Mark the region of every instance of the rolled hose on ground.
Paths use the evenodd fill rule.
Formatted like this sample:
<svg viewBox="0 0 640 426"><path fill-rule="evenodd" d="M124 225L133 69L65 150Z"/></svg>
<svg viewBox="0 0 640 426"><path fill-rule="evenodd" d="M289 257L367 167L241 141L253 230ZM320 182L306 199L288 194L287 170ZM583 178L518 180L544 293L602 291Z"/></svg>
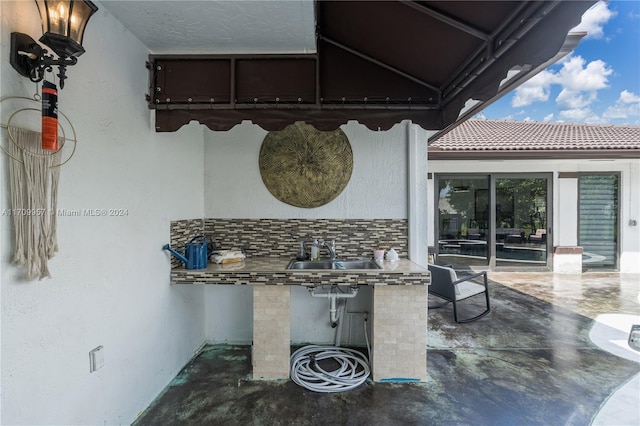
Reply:
<svg viewBox="0 0 640 426"><path fill-rule="evenodd" d="M360 352L352 349L330 346L309 345L296 350L292 355L290 361L290 377L295 383L312 391L325 393L347 391L355 388L365 382L370 373L367 357ZM331 359L338 363L339 367L332 371L326 371L319 366L318 361Z"/></svg>

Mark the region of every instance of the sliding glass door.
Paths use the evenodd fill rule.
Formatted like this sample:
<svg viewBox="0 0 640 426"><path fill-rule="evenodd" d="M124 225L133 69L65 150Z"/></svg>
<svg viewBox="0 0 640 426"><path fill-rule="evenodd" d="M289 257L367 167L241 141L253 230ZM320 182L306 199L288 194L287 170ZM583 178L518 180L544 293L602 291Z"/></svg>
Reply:
<svg viewBox="0 0 640 426"><path fill-rule="evenodd" d="M549 244L548 218L551 180L549 175L497 175L481 175L439 176L437 180L438 197L437 202L438 245L439 263L452 265L457 268L464 268L472 266L486 266L490 268L527 268L547 267Z"/></svg>
<svg viewBox="0 0 640 426"><path fill-rule="evenodd" d="M438 180L438 225L439 231L438 244L439 262L458 266L479 265L488 265L488 257L487 244L489 233L489 176L470 176L468 177L459 177L442 178Z"/></svg>
<svg viewBox="0 0 640 426"><path fill-rule="evenodd" d="M520 178L504 178L500 177L495 179L496 206L495 223L494 221L496 263L497 267L504 266L511 267L546 266L547 262L547 179L542 177Z"/></svg>

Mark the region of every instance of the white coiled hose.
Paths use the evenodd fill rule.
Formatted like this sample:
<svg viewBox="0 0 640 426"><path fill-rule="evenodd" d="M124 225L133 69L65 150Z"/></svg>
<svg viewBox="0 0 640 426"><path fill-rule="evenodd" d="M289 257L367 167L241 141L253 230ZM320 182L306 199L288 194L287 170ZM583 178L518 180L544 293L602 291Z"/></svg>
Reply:
<svg viewBox="0 0 640 426"><path fill-rule="evenodd" d="M370 373L367 357L359 351L341 347L308 345L299 349L292 354L290 361L290 377L295 383L312 391L325 393L347 391L355 388L365 382ZM327 371L320 367L318 361L330 359L338 363L338 369Z"/></svg>

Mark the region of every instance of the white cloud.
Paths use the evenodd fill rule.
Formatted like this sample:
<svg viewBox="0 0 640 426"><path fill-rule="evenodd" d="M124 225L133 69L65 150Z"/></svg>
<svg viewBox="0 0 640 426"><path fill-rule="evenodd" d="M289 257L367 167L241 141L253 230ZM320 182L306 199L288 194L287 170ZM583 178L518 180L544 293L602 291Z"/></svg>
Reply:
<svg viewBox="0 0 640 426"><path fill-rule="evenodd" d="M563 66L556 76L555 82L562 85L566 89L574 91L594 91L608 87L608 81L607 77L613 73L612 68L607 68L607 64L601 60L595 60L589 63L585 66L586 61L580 56L572 56L563 62Z"/></svg>
<svg viewBox="0 0 640 426"><path fill-rule="evenodd" d="M557 85L561 87L560 91L555 100L561 110L567 110L566 118L586 117L591 115L586 112L592 103L597 100L597 94L599 90L609 87L608 77L614 72L603 60L595 60L588 63L580 56L569 56L560 62L561 66L560 71L545 70L532 78L521 86L517 88L510 104L515 108L530 105L535 102L546 102L550 97L552 85Z"/></svg>
<svg viewBox="0 0 640 426"><path fill-rule="evenodd" d="M605 110L603 114L603 118L610 120L624 120L628 118L629 114L626 108L615 105L611 105Z"/></svg>
<svg viewBox="0 0 640 426"><path fill-rule="evenodd" d="M511 104L514 108L526 106L536 102L544 102L548 100L550 95L550 88L556 76L550 71L544 70L517 88L511 102Z"/></svg>
<svg viewBox="0 0 640 426"><path fill-rule="evenodd" d="M604 34L603 27L611 18L617 14L617 12L608 9L608 2L600 1L585 12L582 16L581 23L572 29L572 31L586 31L587 35L586 38L593 38L598 39L603 38Z"/></svg>
<svg viewBox="0 0 640 426"><path fill-rule="evenodd" d="M581 109L575 109L563 110L558 114L565 119L576 122L578 121L582 121L591 114L590 110L586 108Z"/></svg>
<svg viewBox="0 0 640 426"><path fill-rule="evenodd" d="M640 117L640 96L626 90L624 90L620 93L619 97L614 105L608 107L603 114L603 118L609 120L628 120L634 117Z"/></svg>
<svg viewBox="0 0 640 426"><path fill-rule="evenodd" d="M576 91L565 89L563 89L559 94L556 99L556 103L563 109L576 109L585 108L589 106L597 97L596 92L583 93Z"/></svg>
<svg viewBox="0 0 640 426"><path fill-rule="evenodd" d="M551 113L547 115L543 118L543 122L549 122L553 119L554 115L555 114Z"/></svg>
<svg viewBox="0 0 640 426"><path fill-rule="evenodd" d="M621 92L619 97L618 102L625 104L640 103L640 96L626 90L626 89Z"/></svg>
<svg viewBox="0 0 640 426"><path fill-rule="evenodd" d="M571 122L578 122L596 124L605 122L604 120L596 114L589 108L578 108L574 109L568 109L560 111L559 115L564 119Z"/></svg>

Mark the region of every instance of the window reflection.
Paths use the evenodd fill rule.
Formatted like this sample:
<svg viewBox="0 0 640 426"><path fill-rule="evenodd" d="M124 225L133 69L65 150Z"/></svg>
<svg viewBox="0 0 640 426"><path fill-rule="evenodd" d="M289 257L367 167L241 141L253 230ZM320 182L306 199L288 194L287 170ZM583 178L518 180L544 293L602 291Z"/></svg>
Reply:
<svg viewBox="0 0 640 426"><path fill-rule="evenodd" d="M490 192L490 176L469 177L443 178L438 179L438 221L439 231L438 240L439 262L461 267L476 265L487 265L492 254L488 248L488 242L493 234L495 243L492 251L496 259L496 266L547 266L547 178L542 177L522 178L495 178L495 193ZM491 203L495 205L495 217L490 219Z"/></svg>
<svg viewBox="0 0 640 426"><path fill-rule="evenodd" d="M440 179L439 184L439 253L443 262L460 265L488 265L487 243L489 208L488 190L489 186L488 176L483 177L455 179Z"/></svg>
<svg viewBox="0 0 640 426"><path fill-rule="evenodd" d="M547 258L546 241L546 216L547 180L543 178L498 178L496 182L496 216L495 227L496 249L496 266L506 266L546 265Z"/></svg>

